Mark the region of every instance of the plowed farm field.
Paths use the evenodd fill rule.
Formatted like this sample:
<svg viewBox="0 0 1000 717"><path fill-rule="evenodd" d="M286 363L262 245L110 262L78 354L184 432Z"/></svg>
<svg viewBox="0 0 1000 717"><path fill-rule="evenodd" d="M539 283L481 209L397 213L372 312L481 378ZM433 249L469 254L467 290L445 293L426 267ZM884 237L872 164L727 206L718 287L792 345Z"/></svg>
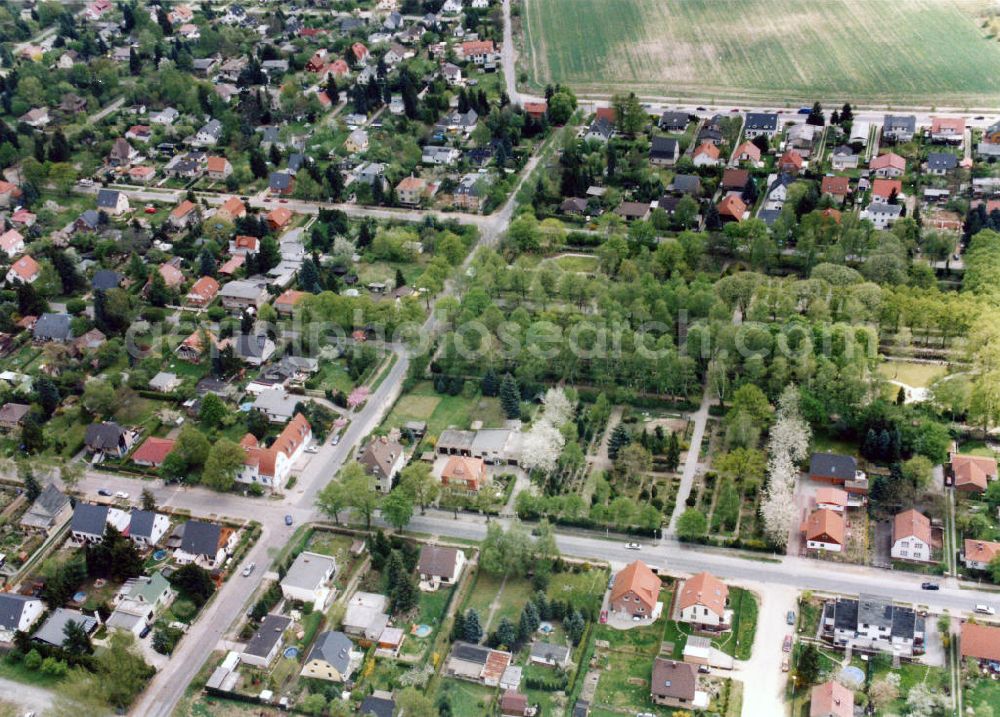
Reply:
<svg viewBox="0 0 1000 717"><path fill-rule="evenodd" d="M649 96L801 102L814 99L962 107L1000 105L1000 44L992 35L987 14L999 10L994 0L522 0L522 18L526 41L520 65L536 88L555 81L569 84L580 92L613 92L627 86Z"/></svg>

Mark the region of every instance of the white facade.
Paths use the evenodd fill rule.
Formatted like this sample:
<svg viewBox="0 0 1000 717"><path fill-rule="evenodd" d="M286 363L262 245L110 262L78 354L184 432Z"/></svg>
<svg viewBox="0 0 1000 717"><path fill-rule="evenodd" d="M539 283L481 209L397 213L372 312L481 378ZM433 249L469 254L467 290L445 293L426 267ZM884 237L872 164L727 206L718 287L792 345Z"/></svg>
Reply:
<svg viewBox="0 0 1000 717"><path fill-rule="evenodd" d="M831 552L840 552L843 550L843 546L837 543L817 541L815 540L807 540L807 548L811 550L819 550Z"/></svg>
<svg viewBox="0 0 1000 717"><path fill-rule="evenodd" d="M930 562L931 558L931 546L916 536L906 536L895 540L891 549L891 557L895 559L899 559Z"/></svg>

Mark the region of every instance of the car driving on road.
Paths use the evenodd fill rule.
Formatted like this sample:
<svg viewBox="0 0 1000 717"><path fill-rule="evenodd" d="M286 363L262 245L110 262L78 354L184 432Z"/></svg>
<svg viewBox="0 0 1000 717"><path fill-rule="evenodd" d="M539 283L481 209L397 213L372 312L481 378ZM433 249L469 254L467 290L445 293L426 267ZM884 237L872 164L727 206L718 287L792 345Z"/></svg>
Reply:
<svg viewBox="0 0 1000 717"><path fill-rule="evenodd" d="M940 588L939 584L932 582L928 582L921 583L921 588L924 590L939 590Z"/></svg>
<svg viewBox="0 0 1000 717"><path fill-rule="evenodd" d="M243 577L249 577L255 569L255 563L251 562L246 566L242 572Z"/></svg>
<svg viewBox="0 0 1000 717"><path fill-rule="evenodd" d="M113 495L111 491L107 489L103 488L100 489L98 489L97 493L100 497L101 496L109 497Z"/></svg>
<svg viewBox="0 0 1000 717"><path fill-rule="evenodd" d="M641 550L641 544L634 542L628 542L625 544L625 548L631 550Z"/></svg>

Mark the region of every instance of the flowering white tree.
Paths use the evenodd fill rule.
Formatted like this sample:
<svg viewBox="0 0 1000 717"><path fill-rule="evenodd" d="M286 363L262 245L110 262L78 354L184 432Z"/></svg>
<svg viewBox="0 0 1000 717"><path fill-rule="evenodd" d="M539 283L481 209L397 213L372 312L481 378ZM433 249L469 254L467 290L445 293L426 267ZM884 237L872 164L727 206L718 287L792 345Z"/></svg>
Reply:
<svg viewBox="0 0 1000 717"><path fill-rule="evenodd" d="M800 414L797 389L789 385L778 400L777 418L769 433L768 481L761 507L761 516L764 522L765 531L771 541L780 546L786 545L789 533L794 525L798 513L793 499L798 472L797 463L805 459L808 454L811 432L808 425Z"/></svg>
<svg viewBox="0 0 1000 717"><path fill-rule="evenodd" d="M572 418L573 406L561 388L553 388L546 391L542 415L538 417L522 440L522 466L528 470L538 470L548 473L555 469L565 443L565 438L559 429Z"/></svg>

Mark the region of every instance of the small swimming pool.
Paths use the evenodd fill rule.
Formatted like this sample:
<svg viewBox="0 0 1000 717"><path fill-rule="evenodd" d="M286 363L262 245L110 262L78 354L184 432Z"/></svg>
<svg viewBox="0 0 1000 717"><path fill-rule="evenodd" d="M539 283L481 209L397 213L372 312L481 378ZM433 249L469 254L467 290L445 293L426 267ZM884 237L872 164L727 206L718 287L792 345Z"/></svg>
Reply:
<svg viewBox="0 0 1000 717"><path fill-rule="evenodd" d="M539 626L538 631L543 634L547 635L553 632L554 628L550 622L542 622Z"/></svg>
<svg viewBox="0 0 1000 717"><path fill-rule="evenodd" d="M163 549L159 549L153 553L153 559L159 561L165 559L167 555L167 551Z"/></svg>
<svg viewBox="0 0 1000 717"><path fill-rule="evenodd" d="M430 635L432 631L432 626L425 624L421 624L416 626L413 630L413 634L417 637L426 637Z"/></svg>
<svg viewBox="0 0 1000 717"><path fill-rule="evenodd" d="M73 599L74 602L81 603L86 599L86 592L81 591L74 594Z"/></svg>
<svg viewBox="0 0 1000 717"><path fill-rule="evenodd" d="M299 647L291 646L286 648L283 653L284 657L291 659L296 659L299 655Z"/></svg>
<svg viewBox="0 0 1000 717"><path fill-rule="evenodd" d="M864 684L865 678L865 672L856 666L846 666L840 673L840 678L849 685L853 685L856 690Z"/></svg>

